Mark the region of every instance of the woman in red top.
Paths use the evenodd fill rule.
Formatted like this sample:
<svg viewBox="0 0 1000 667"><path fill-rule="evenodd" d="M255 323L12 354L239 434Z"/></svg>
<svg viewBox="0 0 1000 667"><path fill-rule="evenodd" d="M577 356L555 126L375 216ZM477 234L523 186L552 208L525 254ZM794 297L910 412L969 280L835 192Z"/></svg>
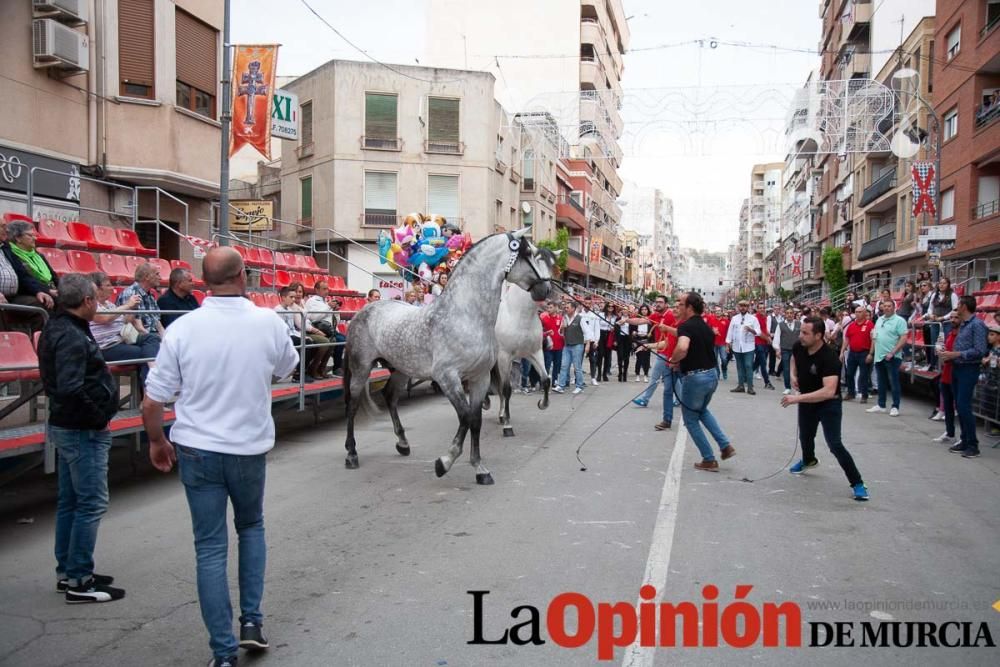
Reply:
<svg viewBox="0 0 1000 667"><path fill-rule="evenodd" d="M727 348L725 339L729 328L730 319L724 315L723 308L716 306L712 314L705 318L706 322L713 331L715 338L714 343L717 360L717 376L724 380L728 379L728 372L729 354Z"/></svg>
<svg viewBox="0 0 1000 667"><path fill-rule="evenodd" d="M540 314L543 331L543 352L546 371L554 383L561 370L561 361L564 344L564 338L560 331L562 317L558 304L554 302L549 302L546 307L546 311Z"/></svg>
<svg viewBox="0 0 1000 667"><path fill-rule="evenodd" d="M933 441L948 444L955 442L955 416L956 412L955 397L952 387L952 381L953 365L951 361L944 361L942 365L942 369L940 377L940 390L945 419L946 432ZM947 351L953 351L959 328L961 324L961 316L953 314L951 320L952 327L946 337L943 348Z"/></svg>

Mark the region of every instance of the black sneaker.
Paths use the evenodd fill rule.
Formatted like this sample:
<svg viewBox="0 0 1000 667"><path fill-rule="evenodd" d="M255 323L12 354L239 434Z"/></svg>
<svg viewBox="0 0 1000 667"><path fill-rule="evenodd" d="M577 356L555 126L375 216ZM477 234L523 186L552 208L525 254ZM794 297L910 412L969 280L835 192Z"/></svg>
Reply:
<svg viewBox="0 0 1000 667"><path fill-rule="evenodd" d="M114 583L114 578L112 576L96 574L95 572L92 576L94 582L99 585L109 586ZM66 593L70 589L68 577L62 577L57 580L56 592L62 594Z"/></svg>
<svg viewBox="0 0 1000 667"><path fill-rule="evenodd" d="M948 449L949 452L954 453L964 454L966 451L966 446L960 441Z"/></svg>
<svg viewBox="0 0 1000 667"><path fill-rule="evenodd" d="M961 454L963 458L977 458L980 456L980 452L978 448L973 449L969 448L964 450Z"/></svg>
<svg viewBox="0 0 1000 667"><path fill-rule="evenodd" d="M755 390L751 387L747 389L746 393L749 395L756 395L756 394Z"/></svg>
<svg viewBox="0 0 1000 667"><path fill-rule="evenodd" d="M731 393L744 393L745 389L742 385L738 385L738 386L730 390Z"/></svg>
<svg viewBox="0 0 1000 667"><path fill-rule="evenodd" d="M70 586L65 593L65 600L67 604L101 603L119 600L125 597L125 590L120 588L115 588L97 583L94 577L92 577L79 586Z"/></svg>
<svg viewBox="0 0 1000 667"><path fill-rule="evenodd" d="M234 655L223 658L214 658L208 663L208 667L236 667L238 662L238 657Z"/></svg>
<svg viewBox="0 0 1000 667"><path fill-rule="evenodd" d="M241 624L240 631L240 647L251 651L258 650L264 650L269 648L269 643L262 630L262 625L251 622L246 622Z"/></svg>

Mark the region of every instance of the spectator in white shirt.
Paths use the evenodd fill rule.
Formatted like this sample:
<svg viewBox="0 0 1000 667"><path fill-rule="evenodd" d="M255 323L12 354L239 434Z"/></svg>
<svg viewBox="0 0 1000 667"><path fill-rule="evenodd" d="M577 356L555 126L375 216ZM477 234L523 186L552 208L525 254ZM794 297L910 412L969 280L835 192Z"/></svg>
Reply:
<svg viewBox="0 0 1000 667"><path fill-rule="evenodd" d="M600 382L599 378L601 370L602 359L598 348L601 335L600 319L592 309L592 303L586 298L581 315L581 325L584 333L585 345L584 353L589 361L592 386L598 386Z"/></svg>
<svg viewBox="0 0 1000 667"><path fill-rule="evenodd" d="M324 280L320 280L315 283L315 294L306 299L305 308L309 320L328 340L337 343L332 349L333 371L334 375L342 375L341 369L344 345L346 337L337 330L339 317L336 312L340 307L340 302L334 297L330 297L328 283Z"/></svg>
<svg viewBox="0 0 1000 667"><path fill-rule="evenodd" d="M261 607L266 556L263 513L266 454L274 445L274 424L271 414L271 378L289 375L299 361L285 324L273 311L256 307L245 297L246 279L242 258L230 247L212 249L203 260L204 277L213 295L205 299L202 307L175 321L165 333L155 367L149 373L142 410L144 425L150 439L150 459L156 468L167 473L177 461L192 518L197 566L197 590L203 618L208 630L216 665L235 660L238 647L263 649L269 646L262 630ZM228 579L226 575L228 550L227 501L232 503L239 544L240 640L234 637ZM176 397L176 420L171 430L172 445L163 431L163 408Z"/></svg>
<svg viewBox="0 0 1000 667"><path fill-rule="evenodd" d="M735 358L738 374L738 386L729 391L736 393L741 393L745 392L751 395L756 395L753 386L753 361L756 350L755 337L760 335L760 325L755 315L749 312L749 303L745 300L738 303L739 312L733 316L726 338L726 343Z"/></svg>

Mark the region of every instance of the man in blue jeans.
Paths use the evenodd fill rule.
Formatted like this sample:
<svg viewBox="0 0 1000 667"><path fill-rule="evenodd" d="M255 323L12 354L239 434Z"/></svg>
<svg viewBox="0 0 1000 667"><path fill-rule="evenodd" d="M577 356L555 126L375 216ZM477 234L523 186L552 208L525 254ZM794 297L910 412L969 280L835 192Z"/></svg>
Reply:
<svg viewBox="0 0 1000 667"><path fill-rule="evenodd" d="M954 453L959 453L965 458L975 458L980 455L976 430L976 419L972 409L973 394L979 378L981 363L989 352L988 336L989 330L984 322L975 317L976 305L975 297L970 296L961 296L956 312L961 322L952 351L942 351L938 355L943 361L952 361L952 389L954 393L961 433L961 440L948 450Z"/></svg>
<svg viewBox="0 0 1000 667"><path fill-rule="evenodd" d="M703 319L704 301L698 293L690 292L681 298L680 307L682 323L677 327L677 344L669 361L670 367L682 373L681 406L685 426L703 458L693 466L701 471L718 472L719 466L702 426L708 430L719 447L722 461L734 457L736 451L708 408L710 401L719 382L715 367L714 333Z"/></svg>
<svg viewBox="0 0 1000 667"><path fill-rule="evenodd" d="M756 317L748 312L750 304L744 300L738 303L739 312L732 316L726 338L726 343L729 349L734 355L737 367L738 385L729 391L736 393L741 393L745 392L750 395L755 395L753 384L753 364L756 351L755 337L760 335L760 325Z"/></svg>
<svg viewBox="0 0 1000 667"><path fill-rule="evenodd" d="M895 304L890 298L880 303L882 315L876 323L873 338L873 349L866 359L869 364L874 362L878 380L878 404L865 411L871 413L885 413L887 390L891 389L892 403L889 416L898 417L901 399L900 368L902 361L902 349L906 343L908 335L907 321L895 314Z"/></svg>
<svg viewBox="0 0 1000 667"><path fill-rule="evenodd" d="M584 331L582 325L582 317L577 311L577 303L572 300L567 300L564 305L564 314L561 329L564 340L559 378L552 390L556 393L563 393L569 381L569 370L571 365L575 370L575 387L572 394L580 394L585 388L582 366L585 349Z"/></svg>
<svg viewBox="0 0 1000 667"><path fill-rule="evenodd" d="M658 382L663 381L662 399L662 421L653 426L658 431L671 429L674 407L674 375L667 362L676 345L676 331L677 317L667 306L665 297L659 295L654 302L654 311L648 319L654 341L654 343L641 346L651 351L654 356L650 380L644 392L631 402L641 407L647 407L655 391Z"/></svg>
<svg viewBox="0 0 1000 667"><path fill-rule="evenodd" d="M271 415L271 378L288 376L299 363L285 324L273 310L258 308L243 296L247 285L242 258L231 248L212 249L203 260L203 277L213 293L200 308L174 322L167 330L154 368L149 374L142 408L144 424L150 440L150 459L156 468L167 473L177 461L191 514L197 564L197 588L203 621L208 629L214 667L235 667L238 647L259 651L270 646L263 632L262 600L266 559L263 517L266 454L274 445L274 424ZM232 629L232 612L227 577L228 535L226 522L227 504L232 503L239 542L240 636L238 643ZM167 440L163 428L163 407L176 398L176 420L170 434L176 445Z"/></svg>
<svg viewBox="0 0 1000 667"><path fill-rule="evenodd" d="M42 331L38 346L39 368L44 389L49 401L46 431L48 440L58 452L58 491L55 544L57 591L65 593L65 601L70 604L107 602L124 598L125 590L111 587L113 577L94 573L94 552L100 520L107 510L109 500L107 478L111 434L106 425L117 412L118 390L87 324L95 317L98 304L96 287L89 276L71 273L63 275L58 284L58 310Z"/></svg>

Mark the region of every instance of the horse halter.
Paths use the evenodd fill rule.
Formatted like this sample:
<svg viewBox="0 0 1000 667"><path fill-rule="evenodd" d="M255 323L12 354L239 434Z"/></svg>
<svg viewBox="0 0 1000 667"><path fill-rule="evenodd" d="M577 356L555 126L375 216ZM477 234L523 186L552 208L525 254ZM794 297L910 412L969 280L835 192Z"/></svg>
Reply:
<svg viewBox="0 0 1000 667"><path fill-rule="evenodd" d="M510 254L505 270L505 277L508 276L522 251L525 255L525 259L535 276L530 282L527 288L529 292L536 286L551 281L551 278L543 278L540 274L533 261L531 256L526 247L522 249L522 244L526 244L527 241L517 238L508 232L507 237Z"/></svg>

